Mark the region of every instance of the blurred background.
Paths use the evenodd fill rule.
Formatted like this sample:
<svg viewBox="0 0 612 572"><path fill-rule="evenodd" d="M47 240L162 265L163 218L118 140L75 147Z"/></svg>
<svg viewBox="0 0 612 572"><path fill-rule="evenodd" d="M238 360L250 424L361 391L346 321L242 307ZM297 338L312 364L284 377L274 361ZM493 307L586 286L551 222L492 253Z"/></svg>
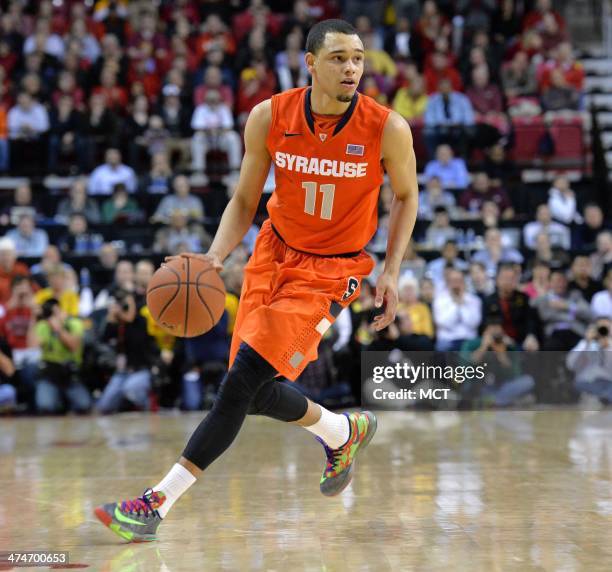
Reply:
<svg viewBox="0 0 612 572"><path fill-rule="evenodd" d="M243 128L250 109L276 92L309 84L303 53L308 28L321 19L340 17L354 23L366 47L365 71L359 90L401 114L412 127L419 174L420 202L417 226L402 266L399 309L396 322L379 334L372 329L374 283L384 261L392 190L384 184L379 200L379 229L367 249L380 263L356 302L339 317L322 342L318 358L296 382L306 395L331 407L360 404L360 353L364 350L455 351L465 363L495 362L490 378L476 394L459 395L458 407L495 407L544 402L605 406L612 401L612 361L609 357L612 310L612 234L608 164L612 159L612 15L609 2L533 0L408 0L80 1L0 1L0 408L7 413L48 414L209 408L224 374L244 269L275 182L271 169L255 222L239 248L226 261L223 276L228 291L224 318L204 337L177 340L157 328L144 303L148 281L166 254L207 250L235 184L243 153ZM567 352L548 382L534 377L519 356L545 350Z"/></svg>

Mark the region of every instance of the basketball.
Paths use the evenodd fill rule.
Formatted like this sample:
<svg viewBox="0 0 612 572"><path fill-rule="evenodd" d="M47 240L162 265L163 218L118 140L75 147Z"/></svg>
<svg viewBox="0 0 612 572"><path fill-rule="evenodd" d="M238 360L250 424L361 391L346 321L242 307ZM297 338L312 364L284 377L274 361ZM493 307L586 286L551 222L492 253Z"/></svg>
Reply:
<svg viewBox="0 0 612 572"><path fill-rule="evenodd" d="M220 319L224 311L226 291L224 284L217 271L208 262L193 258L181 258L162 265L155 273L148 286L146 299L149 310L152 316L162 329L173 335L180 337L194 337L209 331Z"/></svg>

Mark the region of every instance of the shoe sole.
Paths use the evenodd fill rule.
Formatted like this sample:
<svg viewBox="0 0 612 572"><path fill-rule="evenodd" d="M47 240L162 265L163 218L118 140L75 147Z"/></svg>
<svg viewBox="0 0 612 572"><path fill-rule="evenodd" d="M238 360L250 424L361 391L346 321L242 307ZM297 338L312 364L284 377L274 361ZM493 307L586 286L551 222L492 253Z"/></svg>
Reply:
<svg viewBox="0 0 612 572"><path fill-rule="evenodd" d="M328 491L324 491L321 487L321 492L324 496L331 497L336 496L342 492L352 481L354 467L357 457L363 449L364 450L372 439L377 429L377 420L374 414L368 411L361 412L368 417L369 421L368 431L364 439L356 452L350 467L346 472L346 475L340 480L334 482L334 488Z"/></svg>
<svg viewBox="0 0 612 572"><path fill-rule="evenodd" d="M102 524L121 538L131 543L138 543L151 542L157 540L157 537L148 535L138 536L131 532L123 529L118 523L114 522L112 517L104 511L102 507L98 507L94 509L94 514Z"/></svg>

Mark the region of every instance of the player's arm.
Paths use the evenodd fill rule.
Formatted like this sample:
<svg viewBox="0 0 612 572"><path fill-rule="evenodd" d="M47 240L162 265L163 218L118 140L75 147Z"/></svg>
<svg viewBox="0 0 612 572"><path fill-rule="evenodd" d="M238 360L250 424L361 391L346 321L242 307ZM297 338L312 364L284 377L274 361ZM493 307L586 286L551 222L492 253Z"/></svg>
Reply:
<svg viewBox="0 0 612 572"><path fill-rule="evenodd" d="M416 171L416 162L411 131L406 121L398 113L390 112L383 132L382 149L382 158L394 195L390 211L387 248L384 269L377 282L375 304L378 308L385 302L385 312L374 319L375 330L382 330L394 320L398 301L398 286L400 266L415 225L418 207L418 187Z"/></svg>
<svg viewBox="0 0 612 572"><path fill-rule="evenodd" d="M185 253L180 255L208 259L217 269L221 270L223 261L242 240L251 225L257 210L265 181L269 172L271 158L266 146L266 141L271 120L271 101L267 100L254 107L250 114L245 127L245 152L236 189L223 214L213 242L206 254ZM167 257L166 261L172 260L177 257Z"/></svg>

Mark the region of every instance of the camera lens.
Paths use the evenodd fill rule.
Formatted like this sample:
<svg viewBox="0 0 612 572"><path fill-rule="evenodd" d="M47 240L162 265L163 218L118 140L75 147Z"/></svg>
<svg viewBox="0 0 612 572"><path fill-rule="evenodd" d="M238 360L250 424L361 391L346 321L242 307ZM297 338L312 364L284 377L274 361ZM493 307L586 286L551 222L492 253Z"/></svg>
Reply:
<svg viewBox="0 0 612 572"><path fill-rule="evenodd" d="M599 326L597 330L599 336L602 337L608 337L609 335L609 328L606 326Z"/></svg>

